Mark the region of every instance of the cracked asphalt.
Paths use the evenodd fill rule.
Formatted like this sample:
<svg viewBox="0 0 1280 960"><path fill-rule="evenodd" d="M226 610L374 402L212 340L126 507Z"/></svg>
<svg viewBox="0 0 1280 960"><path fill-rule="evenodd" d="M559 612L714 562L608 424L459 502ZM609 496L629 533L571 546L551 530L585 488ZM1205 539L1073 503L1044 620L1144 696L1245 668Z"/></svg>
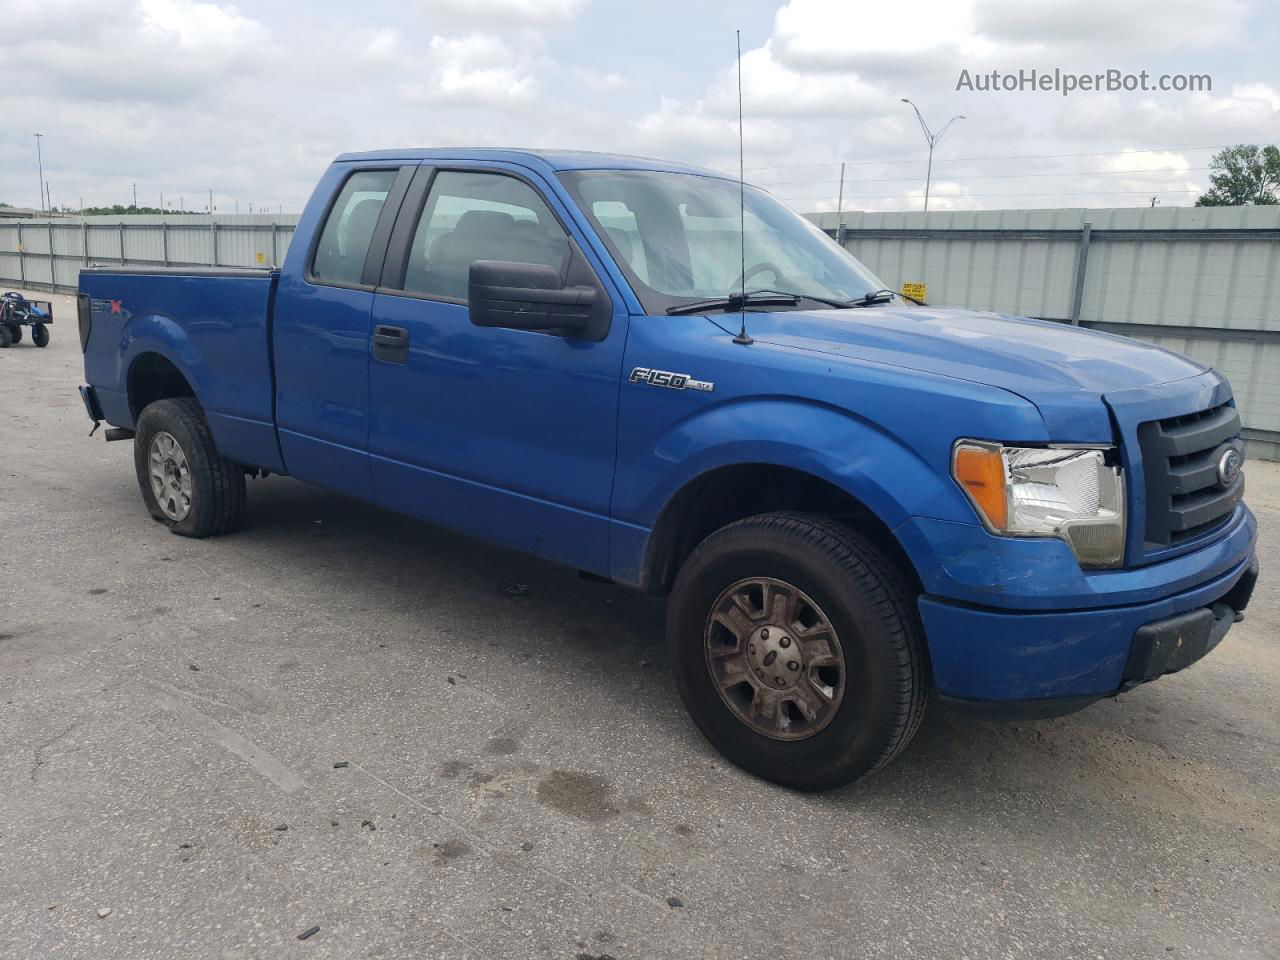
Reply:
<svg viewBox="0 0 1280 960"><path fill-rule="evenodd" d="M674 694L662 637L663 603L278 477L252 483L244 532L207 542L176 538L147 517L134 483L130 444L91 439L76 390L82 374L71 298L59 298L50 347L0 350L0 958L639 958L1276 958L1280 952L1280 610L1270 578L1280 566L1280 466L1249 462L1249 500L1262 521L1263 578L1247 619L1200 665L1067 718L1011 724L983 723L934 707L914 745L890 768L852 788L816 796L793 794L732 769L698 736Z"/></svg>

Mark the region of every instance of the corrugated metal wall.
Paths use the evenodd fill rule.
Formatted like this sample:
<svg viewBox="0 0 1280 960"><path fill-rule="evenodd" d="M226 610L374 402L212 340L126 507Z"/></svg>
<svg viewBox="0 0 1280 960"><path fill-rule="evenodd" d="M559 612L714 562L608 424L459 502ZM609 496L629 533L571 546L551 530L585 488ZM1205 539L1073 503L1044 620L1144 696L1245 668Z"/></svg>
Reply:
<svg viewBox="0 0 1280 960"><path fill-rule="evenodd" d="M1220 370L1231 379L1243 415L1250 455L1280 460L1280 207L1078 209L887 213L851 212L842 217L845 246L896 290L905 282L927 282L930 304L964 306L1069 322L1132 336L1178 351ZM838 232L835 213L813 214L811 218L831 234Z"/></svg>
<svg viewBox="0 0 1280 960"><path fill-rule="evenodd" d="M71 292L76 290L80 268L88 264L147 266L167 265L270 266L281 264L298 218L294 215L217 215L213 217L193 216L103 216L80 219L20 220L0 219L0 283Z"/></svg>

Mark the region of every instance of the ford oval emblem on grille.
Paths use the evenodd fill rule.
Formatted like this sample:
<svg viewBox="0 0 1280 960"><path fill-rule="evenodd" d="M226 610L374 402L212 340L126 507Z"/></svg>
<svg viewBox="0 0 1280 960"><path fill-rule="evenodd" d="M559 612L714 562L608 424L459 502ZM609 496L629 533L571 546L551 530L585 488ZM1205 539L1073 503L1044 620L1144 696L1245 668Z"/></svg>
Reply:
<svg viewBox="0 0 1280 960"><path fill-rule="evenodd" d="M1237 449L1232 448L1223 452L1218 462L1217 469L1218 484L1225 488L1230 487L1240 475L1242 464L1242 457Z"/></svg>

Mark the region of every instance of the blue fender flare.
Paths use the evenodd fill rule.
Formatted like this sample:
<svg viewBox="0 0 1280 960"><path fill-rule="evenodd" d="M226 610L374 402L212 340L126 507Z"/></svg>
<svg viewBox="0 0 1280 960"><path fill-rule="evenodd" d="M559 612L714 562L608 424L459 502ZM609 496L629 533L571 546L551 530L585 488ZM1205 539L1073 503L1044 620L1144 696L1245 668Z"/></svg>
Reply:
<svg viewBox="0 0 1280 960"><path fill-rule="evenodd" d="M941 516L959 522L974 523L973 513L957 487L916 451L878 426L836 407L781 398L728 403L705 411L676 425L644 456L617 478L614 497L613 574L623 582L644 583L653 564L654 534L682 492L722 468L764 465L789 469L817 478L848 494L891 531L914 515ZM909 544L899 542L910 558Z"/></svg>

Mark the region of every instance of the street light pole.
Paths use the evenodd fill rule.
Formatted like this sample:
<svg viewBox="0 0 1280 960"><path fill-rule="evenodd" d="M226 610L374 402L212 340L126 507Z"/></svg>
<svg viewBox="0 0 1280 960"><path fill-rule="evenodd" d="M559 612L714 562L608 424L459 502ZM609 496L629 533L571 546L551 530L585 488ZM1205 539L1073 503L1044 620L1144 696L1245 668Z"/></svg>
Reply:
<svg viewBox="0 0 1280 960"><path fill-rule="evenodd" d="M40 191L39 195L40 199L41 212L43 213L46 200L45 187L43 173L42 162L41 139L44 134L38 133L32 134L36 139L37 146L38 168L40 184Z"/></svg>
<svg viewBox="0 0 1280 960"><path fill-rule="evenodd" d="M953 116L936 134L931 131L918 108L910 99L902 98L901 102L908 104L913 108L925 137L929 150L924 199L924 212L927 213L931 178L932 156L935 145L955 121L966 119L964 115Z"/></svg>

